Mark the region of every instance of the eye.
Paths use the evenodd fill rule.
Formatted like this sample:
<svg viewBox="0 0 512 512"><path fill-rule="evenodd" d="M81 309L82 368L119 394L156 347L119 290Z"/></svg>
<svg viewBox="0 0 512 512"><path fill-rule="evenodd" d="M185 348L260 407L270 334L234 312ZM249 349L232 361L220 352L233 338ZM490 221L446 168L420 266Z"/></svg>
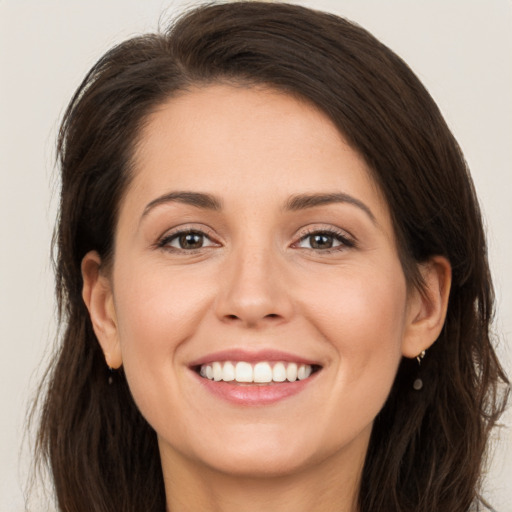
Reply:
<svg viewBox="0 0 512 512"><path fill-rule="evenodd" d="M297 242L296 247L321 251L328 251L334 249L348 247L354 247L355 243L345 235L337 232L324 230L322 231L318 231L312 232L303 237Z"/></svg>
<svg viewBox="0 0 512 512"><path fill-rule="evenodd" d="M218 245L211 240L206 234L200 231L192 230L176 232L163 238L159 243L159 247L187 251L197 250L205 247L216 246Z"/></svg>

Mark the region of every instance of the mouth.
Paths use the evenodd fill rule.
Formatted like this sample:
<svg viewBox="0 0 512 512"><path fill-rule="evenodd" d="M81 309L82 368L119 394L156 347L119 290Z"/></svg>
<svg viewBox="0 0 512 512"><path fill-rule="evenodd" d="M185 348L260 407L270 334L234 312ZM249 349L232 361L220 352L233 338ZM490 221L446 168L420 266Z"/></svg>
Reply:
<svg viewBox="0 0 512 512"><path fill-rule="evenodd" d="M241 360L235 361L230 360L226 361L214 361L204 364L196 365L192 368L201 378L215 382L224 382L236 385L251 385L266 386L307 380L314 374L320 371L321 366L316 364L309 364L286 361L262 361L250 362Z"/></svg>
<svg viewBox="0 0 512 512"><path fill-rule="evenodd" d="M305 392L304 390L313 386L324 366L315 361L297 355L272 349L263 349L256 351L250 351L235 348L210 354L190 363L189 367L202 389L206 391L207 396L213 396L233 405L242 407L267 406L278 403L295 395Z"/></svg>

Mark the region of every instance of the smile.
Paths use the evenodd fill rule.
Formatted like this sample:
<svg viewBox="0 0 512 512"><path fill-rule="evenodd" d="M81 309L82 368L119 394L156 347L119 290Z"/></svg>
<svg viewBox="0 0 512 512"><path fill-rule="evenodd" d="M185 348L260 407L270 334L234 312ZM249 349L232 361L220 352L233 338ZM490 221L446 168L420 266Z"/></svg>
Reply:
<svg viewBox="0 0 512 512"><path fill-rule="evenodd" d="M201 365L198 370L201 377L217 382L221 381L226 382L266 384L289 382L293 382L306 379L317 369L315 365L303 364L298 364L294 362L284 362L280 361L276 362L262 361L251 363L243 361L234 362L228 361L222 362L216 361L210 363Z"/></svg>
<svg viewBox="0 0 512 512"><path fill-rule="evenodd" d="M212 353L190 362L189 367L202 389L210 395L236 406L248 407L272 405L298 394L313 385L324 366L318 362L299 355L272 349L263 349L256 351L235 348Z"/></svg>

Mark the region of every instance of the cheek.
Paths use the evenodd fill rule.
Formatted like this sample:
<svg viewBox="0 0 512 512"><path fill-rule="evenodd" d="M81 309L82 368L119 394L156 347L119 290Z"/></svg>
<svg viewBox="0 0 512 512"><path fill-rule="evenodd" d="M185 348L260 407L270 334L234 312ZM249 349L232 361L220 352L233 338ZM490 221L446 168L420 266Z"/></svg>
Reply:
<svg viewBox="0 0 512 512"><path fill-rule="evenodd" d="M310 303L308 317L333 351L333 364L337 370L333 374L332 388L341 390L332 400L340 402L343 407L331 407L333 411L339 410L350 411L354 418L364 413L371 422L383 405L392 386L401 357L401 347L405 330L407 297L405 282L401 270L392 272L353 273L338 280L343 286L330 286L317 295L317 300Z"/></svg>
<svg viewBox="0 0 512 512"><path fill-rule="evenodd" d="M155 389L161 389L162 383L170 383L181 369L180 362L181 345L192 337L200 321L210 306L213 286L199 275L193 276L162 265L140 265L137 267L119 267L115 286L117 323L124 368L134 396L150 396Z"/></svg>
<svg viewBox="0 0 512 512"><path fill-rule="evenodd" d="M310 287L302 291L304 307L309 309L309 320L344 353L365 353L384 352L400 343L403 335L406 318L407 300L406 284L401 270L392 266L388 269L379 267L362 270L350 268L326 279L317 278L317 282L323 282L324 286L315 291Z"/></svg>
<svg viewBox="0 0 512 512"><path fill-rule="evenodd" d="M182 431L184 425L171 412L185 408L187 394L181 385L184 371L182 349L194 335L202 318L210 307L213 285L200 275L189 275L174 268L159 264L146 264L118 266L115 284L116 307L119 340L121 348L124 369L131 393L138 408L147 421L157 430L171 429L174 436L181 439L187 433Z"/></svg>
<svg viewBox="0 0 512 512"><path fill-rule="evenodd" d="M193 327L198 318L204 313L205 304L209 301L212 286L198 275L190 275L175 268L167 268L163 265L141 265L134 271L121 269L116 276L116 310L121 343L124 351L130 345L136 345L145 350L150 344L164 343L171 351L180 341L180 334L186 335L187 330Z"/></svg>

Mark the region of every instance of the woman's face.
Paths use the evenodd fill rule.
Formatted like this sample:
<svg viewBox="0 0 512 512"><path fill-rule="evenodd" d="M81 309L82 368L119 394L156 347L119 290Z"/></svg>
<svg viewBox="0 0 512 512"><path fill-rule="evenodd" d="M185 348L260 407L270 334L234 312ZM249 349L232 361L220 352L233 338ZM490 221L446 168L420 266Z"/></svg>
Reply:
<svg viewBox="0 0 512 512"><path fill-rule="evenodd" d="M183 461L233 474L258 475L285 474L329 460L352 460L361 465L374 419L386 400L403 352L407 352L410 326L416 313L398 257L389 210L362 157L349 146L328 118L312 106L272 90L216 85L190 91L169 100L152 114L142 133L135 160L134 176L121 205L115 241L115 253L106 302L112 325L111 334L98 336L112 365L123 364L133 397L145 418L157 433L164 464Z"/></svg>

